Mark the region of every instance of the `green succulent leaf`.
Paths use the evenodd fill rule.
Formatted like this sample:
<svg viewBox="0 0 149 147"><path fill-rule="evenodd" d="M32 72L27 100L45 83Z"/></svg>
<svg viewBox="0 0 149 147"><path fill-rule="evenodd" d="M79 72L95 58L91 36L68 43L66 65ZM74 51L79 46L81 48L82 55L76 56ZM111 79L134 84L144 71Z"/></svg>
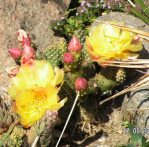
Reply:
<svg viewBox="0 0 149 147"><path fill-rule="evenodd" d="M130 135L131 135L130 139L130 143L127 145L125 146L128 147L130 146L131 147L137 147L135 146L143 147L147 147L147 140L141 133L137 132L137 127L133 124L131 124L127 121L124 122L124 127L128 128L129 130Z"/></svg>
<svg viewBox="0 0 149 147"><path fill-rule="evenodd" d="M146 147L146 138L141 134L133 134L131 137L130 141L136 146L137 146L137 145L142 147Z"/></svg>

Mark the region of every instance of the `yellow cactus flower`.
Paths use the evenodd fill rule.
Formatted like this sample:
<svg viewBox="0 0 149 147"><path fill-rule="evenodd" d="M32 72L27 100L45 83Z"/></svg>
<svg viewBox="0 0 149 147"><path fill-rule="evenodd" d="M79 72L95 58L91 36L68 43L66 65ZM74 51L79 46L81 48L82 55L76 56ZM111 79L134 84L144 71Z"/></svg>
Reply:
<svg viewBox="0 0 149 147"><path fill-rule="evenodd" d="M123 30L119 28L113 26L109 24L102 24L102 23L100 24L91 28L89 36L86 39L86 43L87 49L89 53L94 61L99 61L97 60L104 61L114 59L126 59L130 56L134 56L138 55L135 53L139 51L142 49L142 42L139 40L135 40L137 36L137 35L131 32Z"/></svg>
<svg viewBox="0 0 149 147"><path fill-rule="evenodd" d="M56 68L53 69L51 65L48 62L35 60L32 65L27 65L25 64L21 66L19 72L16 76L16 77L12 78L11 84L9 88L9 93L15 103L15 111L20 117L20 123L25 127L29 127L31 126L42 117L47 110L56 110L56 111L61 108L64 104L66 100L67 99L64 99L59 102L59 99L58 94L60 87L59 89L60 84L62 84L64 76L64 73L62 69Z"/></svg>

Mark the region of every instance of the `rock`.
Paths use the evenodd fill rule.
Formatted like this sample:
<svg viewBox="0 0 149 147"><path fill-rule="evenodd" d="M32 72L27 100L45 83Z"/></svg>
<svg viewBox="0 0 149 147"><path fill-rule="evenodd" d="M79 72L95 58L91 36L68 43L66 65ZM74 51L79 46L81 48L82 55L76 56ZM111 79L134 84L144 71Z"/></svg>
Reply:
<svg viewBox="0 0 149 147"><path fill-rule="evenodd" d="M127 25L129 25L142 30L146 30L147 32L148 28L148 25L146 24L141 20L131 15L125 13L119 12L111 12L108 14L104 14L106 15L101 16L95 20L110 21L116 21L114 20L121 22L123 22ZM98 21L93 21L95 22L91 25L95 25L99 23Z"/></svg>
<svg viewBox="0 0 149 147"><path fill-rule="evenodd" d="M50 24L53 20L55 20L59 19L64 16L64 14L69 5L70 1L71 0L31 0L33 1L27 0L0 0L1 5L0 6L0 39L0 56L1 54L0 63L0 85L4 86L4 87L8 85L9 78L7 76L5 72L4 72L6 67L7 67L15 66L15 63L13 59L9 56L8 52L8 48L18 46L17 36L16 35L16 31L21 28L21 29L25 29L29 34L34 42L40 50L44 51L45 48L54 42L58 40L58 37L54 36L53 31L49 28Z"/></svg>
<svg viewBox="0 0 149 147"><path fill-rule="evenodd" d="M144 86L139 88L134 91L132 91L128 96L127 94L124 98L123 106L122 106L124 118L128 120L137 124L137 128L141 129L142 130L140 131L149 137L149 107L149 84L146 86Z"/></svg>

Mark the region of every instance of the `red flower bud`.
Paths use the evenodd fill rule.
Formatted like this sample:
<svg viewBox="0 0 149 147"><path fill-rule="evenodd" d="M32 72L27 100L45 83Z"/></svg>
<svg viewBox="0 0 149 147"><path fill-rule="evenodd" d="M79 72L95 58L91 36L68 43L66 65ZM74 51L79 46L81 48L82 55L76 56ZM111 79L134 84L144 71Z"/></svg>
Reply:
<svg viewBox="0 0 149 147"><path fill-rule="evenodd" d="M32 62L33 60L34 58L35 60L35 50L31 47L25 44L24 49L22 54L21 63L24 64L28 64Z"/></svg>
<svg viewBox="0 0 149 147"><path fill-rule="evenodd" d="M69 51L78 52L82 49L82 46L78 38L74 36L73 36L68 45L68 49Z"/></svg>
<svg viewBox="0 0 149 147"><path fill-rule="evenodd" d="M87 89L88 85L88 83L86 79L82 77L78 78L75 82L75 88L78 92L79 91Z"/></svg>
<svg viewBox="0 0 149 147"><path fill-rule="evenodd" d="M12 59L16 59L15 60L21 57L22 55L22 50L18 48L9 48L8 50L10 55L12 55L10 56L14 58Z"/></svg>
<svg viewBox="0 0 149 147"><path fill-rule="evenodd" d="M73 63L74 61L74 57L71 53L67 52L68 53L64 53L63 58L63 62L66 63Z"/></svg>

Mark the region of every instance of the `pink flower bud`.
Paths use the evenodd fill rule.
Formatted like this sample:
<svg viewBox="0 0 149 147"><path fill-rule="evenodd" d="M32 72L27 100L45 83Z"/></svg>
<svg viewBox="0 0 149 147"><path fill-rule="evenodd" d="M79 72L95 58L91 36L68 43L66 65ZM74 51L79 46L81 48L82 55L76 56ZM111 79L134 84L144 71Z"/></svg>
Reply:
<svg viewBox="0 0 149 147"><path fill-rule="evenodd" d="M74 61L74 57L71 53L67 52L68 53L64 53L63 58L63 62L66 63L73 63Z"/></svg>
<svg viewBox="0 0 149 147"><path fill-rule="evenodd" d="M86 79L82 77L78 78L75 82L75 88L78 92L79 91L87 89L88 85L88 83Z"/></svg>
<svg viewBox="0 0 149 147"><path fill-rule="evenodd" d="M74 36L73 36L68 45L68 49L69 51L78 52L82 49L82 46L78 38Z"/></svg>
<svg viewBox="0 0 149 147"><path fill-rule="evenodd" d="M22 45L22 46L26 45L30 46L31 45L31 41L29 37L29 34L27 38L24 38L23 36Z"/></svg>
<svg viewBox="0 0 149 147"><path fill-rule="evenodd" d="M35 50L31 47L25 44L24 49L22 54L21 63L24 64L28 64L33 61L34 58L35 60Z"/></svg>
<svg viewBox="0 0 149 147"><path fill-rule="evenodd" d="M138 44L140 42L140 38L137 34L132 41L133 44Z"/></svg>
<svg viewBox="0 0 149 147"><path fill-rule="evenodd" d="M23 51L22 56L26 56L30 58L34 58L35 56L35 50L31 47L27 45L25 45Z"/></svg>
<svg viewBox="0 0 149 147"><path fill-rule="evenodd" d="M21 41L23 46L26 45L30 46L31 45L31 41L29 36L25 30L21 29L17 31L18 39L20 41Z"/></svg>
<svg viewBox="0 0 149 147"><path fill-rule="evenodd" d="M10 48L8 49L9 53L14 60L15 58L15 60L21 57L22 55L22 50L18 48Z"/></svg>

